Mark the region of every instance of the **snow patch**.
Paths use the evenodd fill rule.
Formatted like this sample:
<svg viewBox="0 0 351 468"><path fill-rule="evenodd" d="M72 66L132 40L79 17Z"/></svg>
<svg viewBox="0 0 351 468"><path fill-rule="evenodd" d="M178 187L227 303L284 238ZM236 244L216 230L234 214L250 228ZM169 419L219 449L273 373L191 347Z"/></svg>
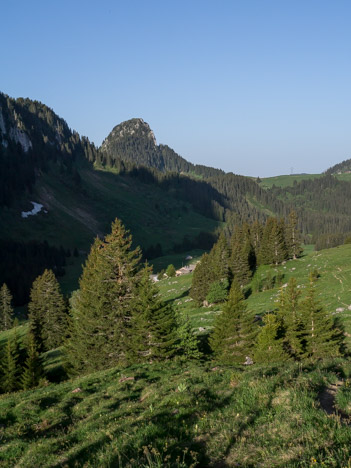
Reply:
<svg viewBox="0 0 351 468"><path fill-rule="evenodd" d="M35 215L39 213L43 207L43 205L32 201L31 202L33 205L33 209L30 211L26 212L22 212L21 215L22 218L27 218L28 216ZM45 209L44 212L47 212Z"/></svg>
<svg viewBox="0 0 351 468"><path fill-rule="evenodd" d="M28 150L32 148L32 143L26 133L18 128L11 128L10 131L10 137L22 146L24 152L28 152Z"/></svg>

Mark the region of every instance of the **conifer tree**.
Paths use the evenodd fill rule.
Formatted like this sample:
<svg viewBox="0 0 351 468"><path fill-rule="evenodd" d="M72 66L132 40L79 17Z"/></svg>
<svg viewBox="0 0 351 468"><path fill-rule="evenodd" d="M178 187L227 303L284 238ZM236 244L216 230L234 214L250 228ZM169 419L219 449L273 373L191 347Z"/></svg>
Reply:
<svg viewBox="0 0 351 468"><path fill-rule="evenodd" d="M181 356L186 359L199 359L201 356L198 346L198 341L196 335L193 333L189 317L182 314L178 312L177 317L177 326L179 343L177 345L177 349Z"/></svg>
<svg viewBox="0 0 351 468"><path fill-rule="evenodd" d="M18 389L19 385L19 377L20 371L19 364L18 341L17 335L15 334L7 340L3 354L2 363L1 362L2 370L2 376L1 387L2 391L6 393L14 391Z"/></svg>
<svg viewBox="0 0 351 468"><path fill-rule="evenodd" d="M297 224L298 220L296 212L292 210L289 215L289 219L286 228L286 244L289 258L296 259L301 255L302 251L301 244L302 242L301 235L297 228Z"/></svg>
<svg viewBox="0 0 351 468"><path fill-rule="evenodd" d="M291 277L285 289L283 286L280 291L279 300L279 316L282 321L285 332L285 338L284 340L289 354L295 358L298 358L302 356L304 352L304 326L302 313L299 301L301 293L297 287L296 279Z"/></svg>
<svg viewBox="0 0 351 468"><path fill-rule="evenodd" d="M161 360L172 357L176 350L176 344L178 339L177 332L177 326L174 312L171 306L161 301L157 297L159 293L157 286L150 279L151 270L147 264L141 272L139 281L134 290L133 297L131 304L131 318L129 330L129 354L132 361Z"/></svg>
<svg viewBox="0 0 351 468"><path fill-rule="evenodd" d="M172 326L174 319L167 304L155 307L156 300L153 288L153 284L149 282L148 271L142 274L140 266L141 253L139 248L132 249L132 237L117 218L112 225L112 232L106 236L104 240L96 239L86 262L80 281L80 288L71 302L70 336L65 346L67 358L71 373L87 372L128 363L131 354L150 356L147 344L152 347L152 356L156 359L169 356L169 348L173 346ZM147 308L140 317L153 316L149 334L149 344L137 339L137 345L132 337L135 320L133 316L133 307L136 315L143 307ZM143 293L145 298L136 299L136 295L141 296ZM142 322L146 325L146 320L139 320L138 327ZM145 300L142 306L140 300Z"/></svg>
<svg viewBox="0 0 351 468"><path fill-rule="evenodd" d="M213 281L213 275L211 269L211 260L209 254L205 253L201 258L194 271L192 281L192 285L190 291L190 295L193 299L199 303L205 300L209 290L210 285Z"/></svg>
<svg viewBox="0 0 351 468"><path fill-rule="evenodd" d="M276 221L274 218L268 218L265 225L263 229L259 252L258 257L258 264L271 264L273 261L273 251L271 239L272 237L272 231Z"/></svg>
<svg viewBox="0 0 351 468"><path fill-rule="evenodd" d="M245 362L245 358L251 354L256 331L253 323L248 316L244 299L240 286L234 280L230 290L228 302L224 305L222 313L216 317L213 333L210 338L210 345L219 360L225 363L232 363L242 364Z"/></svg>
<svg viewBox="0 0 351 468"><path fill-rule="evenodd" d="M29 315L30 329L34 336L40 350L49 350L61 345L67 331L67 317L65 301L61 293L58 282L52 270L46 269L43 274L36 279L33 284L30 295L30 301L28 305Z"/></svg>
<svg viewBox="0 0 351 468"><path fill-rule="evenodd" d="M263 228L261 224L256 220L251 226L250 230L251 242L252 245L255 253L255 257L256 261L259 254L260 249L261 245L263 232Z"/></svg>
<svg viewBox="0 0 351 468"><path fill-rule="evenodd" d="M283 339L281 336L281 324L278 318L273 314L267 314L263 317L264 325L261 329L258 335L256 345L254 351L254 361L258 363L268 363L288 360L289 356L284 349Z"/></svg>
<svg viewBox="0 0 351 468"><path fill-rule="evenodd" d="M229 248L227 240L223 231L221 233L217 241L213 247L209 255L210 256L211 270L213 281L218 280L224 280L229 278Z"/></svg>
<svg viewBox="0 0 351 468"><path fill-rule="evenodd" d="M210 285L208 295L207 293L206 300L210 303L217 303L224 302L226 299L228 295L228 290L229 284L228 280L224 279L226 280L221 280L215 281Z"/></svg>
<svg viewBox="0 0 351 468"><path fill-rule="evenodd" d="M303 312L304 323L305 327L305 339L306 345L305 356L315 359L338 356L342 354L344 338L340 324L330 316L316 298L316 294L315 285L316 281L311 272L309 278L310 282L308 291L306 297L301 304L301 308Z"/></svg>
<svg viewBox="0 0 351 468"><path fill-rule="evenodd" d="M37 386L43 374L43 369L41 359L38 351L37 346L34 335L29 332L27 336L27 341L26 348L27 358L24 365L24 370L21 376L20 381L21 388L26 390Z"/></svg>
<svg viewBox="0 0 351 468"><path fill-rule="evenodd" d="M237 227L232 237L230 246L231 248L230 264L232 277L242 286L248 283L252 275L252 270L255 264L255 259L254 250L251 243L250 234L248 226Z"/></svg>
<svg viewBox="0 0 351 468"><path fill-rule="evenodd" d="M209 254L205 253L201 258L201 260L194 271L190 296L199 303L204 301L210 289L211 284L216 281L223 282L229 281L230 277L229 264L229 249L227 241L223 232L222 232Z"/></svg>
<svg viewBox="0 0 351 468"><path fill-rule="evenodd" d="M13 323L13 316L12 297L10 292L5 282L0 289L0 330L6 330L11 328Z"/></svg>
<svg viewBox="0 0 351 468"><path fill-rule="evenodd" d="M166 275L169 277L174 277L176 276L176 272L175 268L173 264L172 264L168 265L168 266L166 270Z"/></svg>
<svg viewBox="0 0 351 468"><path fill-rule="evenodd" d="M284 237L285 225L284 220L280 220L280 223L275 218L274 221L271 233L270 240L272 255L272 262L276 265L281 263L288 258L287 253L285 242L285 235Z"/></svg>

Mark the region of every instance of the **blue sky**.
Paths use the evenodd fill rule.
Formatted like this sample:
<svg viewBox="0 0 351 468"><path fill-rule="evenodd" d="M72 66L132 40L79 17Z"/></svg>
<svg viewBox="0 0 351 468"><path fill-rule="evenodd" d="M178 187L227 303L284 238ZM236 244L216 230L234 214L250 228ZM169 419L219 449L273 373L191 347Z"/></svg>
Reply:
<svg viewBox="0 0 351 468"><path fill-rule="evenodd" d="M182 0L86 1L75 0L21 1L2 3L1 10L1 29L0 90L14 97L27 97L39 100L51 107L73 128L99 145L116 124L133 117L141 117L150 124L159 143L167 144L188 160L245 175L262 176L304 172L321 172L336 163L351 157L351 1L300 0L284 1L247 0L233 1Z"/></svg>

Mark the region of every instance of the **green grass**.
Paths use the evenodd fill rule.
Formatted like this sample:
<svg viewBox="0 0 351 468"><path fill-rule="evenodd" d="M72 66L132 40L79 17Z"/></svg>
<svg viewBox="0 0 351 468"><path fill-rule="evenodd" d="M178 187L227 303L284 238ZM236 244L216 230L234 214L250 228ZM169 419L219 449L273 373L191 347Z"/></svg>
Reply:
<svg viewBox="0 0 351 468"><path fill-rule="evenodd" d="M302 258L295 260L290 260L286 264L275 267L268 266L260 267L256 273L256 278L264 278L269 272L272 276L280 274L284 276L283 283L287 283L291 277L295 277L300 288L303 294L308 282L308 276L310 271L317 270L320 276L316 284L318 298L327 310L334 315L338 315L342 321L348 334L351 334L351 245L343 245L338 247L317 252L312 251L306 252ZM255 311L255 313L261 314L277 307L277 298L279 291L279 286L270 290L257 293L253 292L248 299L248 308ZM350 346L351 340L348 339Z"/></svg>
<svg viewBox="0 0 351 468"><path fill-rule="evenodd" d="M156 364L109 370L55 385L51 385L32 391L20 392L0 397L1 467L162 467L219 466L222 461L228 466L287 466L346 466L350 456L351 430L326 415L318 406L319 391L327 384L336 380L346 364L341 360L323 362L317 366L292 364L281 367L268 366L262 367L257 366L244 370L238 368L217 366L211 363L180 363Z"/></svg>
<svg viewBox="0 0 351 468"><path fill-rule="evenodd" d="M261 179L261 183L260 184L262 188L270 188L274 185L277 187L283 187L293 186L294 181L299 182L306 180L317 178L321 177L324 174L295 174L297 175L291 174L293 175L285 175L277 176L266 178Z"/></svg>

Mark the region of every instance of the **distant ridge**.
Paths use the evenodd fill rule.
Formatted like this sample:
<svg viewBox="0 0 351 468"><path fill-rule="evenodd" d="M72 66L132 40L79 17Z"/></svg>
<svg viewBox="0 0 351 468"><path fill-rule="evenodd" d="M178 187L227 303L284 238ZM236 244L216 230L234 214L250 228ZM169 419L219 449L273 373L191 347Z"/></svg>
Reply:
<svg viewBox="0 0 351 468"><path fill-rule="evenodd" d="M325 174L332 175L336 174L347 173L351 172L351 159L347 159L331 167L325 171Z"/></svg>

